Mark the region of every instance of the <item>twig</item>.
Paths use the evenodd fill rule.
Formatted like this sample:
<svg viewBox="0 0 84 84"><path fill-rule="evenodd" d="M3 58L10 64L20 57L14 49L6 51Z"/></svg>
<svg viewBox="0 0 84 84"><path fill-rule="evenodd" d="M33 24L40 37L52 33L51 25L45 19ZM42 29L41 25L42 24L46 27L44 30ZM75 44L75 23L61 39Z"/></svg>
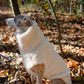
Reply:
<svg viewBox="0 0 84 84"><path fill-rule="evenodd" d="M61 41L62 36L61 38L61 32L59 23L58 19L56 15L56 12L55 11L52 3L51 0L48 0L50 6L53 11L53 13L55 18L56 24L57 22L57 26L59 33L59 44L62 55L64 55L62 48Z"/></svg>

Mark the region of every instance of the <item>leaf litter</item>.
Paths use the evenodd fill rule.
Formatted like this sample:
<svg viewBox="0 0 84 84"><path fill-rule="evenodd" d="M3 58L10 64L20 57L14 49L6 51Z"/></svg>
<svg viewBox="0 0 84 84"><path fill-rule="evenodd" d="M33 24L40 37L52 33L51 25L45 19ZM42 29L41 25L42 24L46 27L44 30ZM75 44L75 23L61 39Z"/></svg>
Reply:
<svg viewBox="0 0 84 84"><path fill-rule="evenodd" d="M83 24L84 18L81 19L81 24L75 23L73 23L73 20L71 16L70 17L68 13L63 13L59 12L57 13L60 23L62 35L62 43L63 51L65 54L64 58L61 54L58 41L58 32L56 22L55 24L53 16L45 16L45 20L44 17L40 12L39 14L35 12L36 13L32 13L35 18L35 19L38 23L45 36L50 42L55 49L63 58L66 64L70 71L73 84L83 84L84 82L84 26ZM18 47L14 33L16 31L15 28L9 27L5 24L4 20L9 17L11 17L11 13L9 12L5 13L7 14L1 14L0 13L0 18L3 20L0 20L0 53L5 56L11 58L18 58L10 61L5 59L4 60L1 56L0 59L0 84L8 84L6 83L15 84L31 84L31 76L25 69L22 62L22 57L21 59L20 53L18 49ZM43 83L45 84L49 83L50 84L46 79L43 79ZM28 14L27 12L23 14ZM32 83L35 84L35 81ZM3 15L5 16L1 17Z"/></svg>

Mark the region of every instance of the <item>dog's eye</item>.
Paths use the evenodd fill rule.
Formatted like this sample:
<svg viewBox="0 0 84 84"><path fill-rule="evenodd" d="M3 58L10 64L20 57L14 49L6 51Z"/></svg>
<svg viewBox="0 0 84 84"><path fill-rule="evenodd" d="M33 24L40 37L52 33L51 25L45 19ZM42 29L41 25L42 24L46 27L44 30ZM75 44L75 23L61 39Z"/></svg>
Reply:
<svg viewBox="0 0 84 84"><path fill-rule="evenodd" d="M26 21L26 18L24 18L24 21Z"/></svg>
<svg viewBox="0 0 84 84"><path fill-rule="evenodd" d="M17 26L18 27L22 26L21 25L21 21L18 21Z"/></svg>

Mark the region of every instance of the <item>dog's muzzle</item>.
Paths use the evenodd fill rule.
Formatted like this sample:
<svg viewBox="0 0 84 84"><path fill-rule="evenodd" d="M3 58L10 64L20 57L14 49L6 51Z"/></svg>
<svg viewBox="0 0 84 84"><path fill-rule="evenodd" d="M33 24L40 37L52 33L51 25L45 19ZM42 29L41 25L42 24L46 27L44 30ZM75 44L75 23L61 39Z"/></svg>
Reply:
<svg viewBox="0 0 84 84"><path fill-rule="evenodd" d="M14 18L10 18L5 20L7 25L10 26L17 28L17 27L15 23Z"/></svg>

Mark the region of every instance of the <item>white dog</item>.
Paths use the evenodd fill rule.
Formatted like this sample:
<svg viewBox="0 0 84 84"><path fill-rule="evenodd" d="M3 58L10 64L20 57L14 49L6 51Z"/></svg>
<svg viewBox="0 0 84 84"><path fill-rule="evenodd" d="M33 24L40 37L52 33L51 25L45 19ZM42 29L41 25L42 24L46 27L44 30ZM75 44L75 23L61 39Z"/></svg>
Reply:
<svg viewBox="0 0 84 84"><path fill-rule="evenodd" d="M66 65L65 64L64 60L59 56L52 46L46 38L45 38L38 25L35 21L30 20L29 16L23 15L19 15L14 18L11 18L6 20L8 25L12 26L20 30L15 33L16 34L16 38L18 43L20 52L21 52L23 63L27 71L37 78L37 84L42 84L42 78L44 77L50 80L54 84L71 84L70 75L69 71ZM61 79L61 82L57 81Z"/></svg>

